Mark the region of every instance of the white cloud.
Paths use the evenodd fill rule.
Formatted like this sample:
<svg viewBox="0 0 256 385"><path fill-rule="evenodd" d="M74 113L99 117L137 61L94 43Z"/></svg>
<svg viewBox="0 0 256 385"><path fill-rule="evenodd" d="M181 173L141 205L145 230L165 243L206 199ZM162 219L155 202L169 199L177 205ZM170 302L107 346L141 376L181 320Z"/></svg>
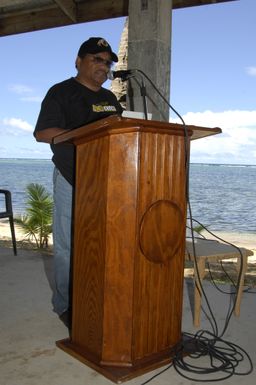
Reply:
<svg viewBox="0 0 256 385"><path fill-rule="evenodd" d="M41 102L43 98L40 96L29 96L25 97L21 97L20 99L21 101L30 102L34 102L39 103Z"/></svg>
<svg viewBox="0 0 256 385"><path fill-rule="evenodd" d="M251 76L256 76L256 66L249 66L251 67L247 67L246 70L247 74Z"/></svg>
<svg viewBox="0 0 256 385"><path fill-rule="evenodd" d="M8 86L8 89L12 92L13 92L17 94L26 94L34 92L32 91L34 90L30 87L22 84L12 84Z"/></svg>
<svg viewBox="0 0 256 385"><path fill-rule="evenodd" d="M33 130L33 126L24 120L23 120L19 118L4 118L2 122L5 126L19 129L23 131L30 132L34 131Z"/></svg>
<svg viewBox="0 0 256 385"><path fill-rule="evenodd" d="M20 95L20 98L18 98L22 101L29 102L41 102L43 98L40 96L33 95L34 91L32 88L26 85L22 84L12 84L8 86L8 90L18 95Z"/></svg>
<svg viewBox="0 0 256 385"><path fill-rule="evenodd" d="M256 111L243 111L235 110L233 111L227 111L219 112L207 111L195 113L193 112L189 112L182 117L187 125L194 125L212 128L215 127L220 127L223 133L212 136L192 141L191 146L191 162L218 163L256 164ZM174 122L179 122L176 118Z"/></svg>

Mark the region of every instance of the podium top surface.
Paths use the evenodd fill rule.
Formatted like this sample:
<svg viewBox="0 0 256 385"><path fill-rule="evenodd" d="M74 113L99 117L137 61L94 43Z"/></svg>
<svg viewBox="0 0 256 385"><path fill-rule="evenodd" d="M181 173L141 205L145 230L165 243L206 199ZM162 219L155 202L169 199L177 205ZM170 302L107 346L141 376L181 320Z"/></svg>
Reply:
<svg viewBox="0 0 256 385"><path fill-rule="evenodd" d="M192 140L193 140L213 135L223 132L219 127L211 128L189 125L184 126L184 125L176 123L170 123L150 120L126 118L115 115L111 116L66 132L54 137L53 144L68 142L75 143L80 141L81 139L92 138L104 135L108 135L132 132L150 132L168 134L172 135L187 136Z"/></svg>

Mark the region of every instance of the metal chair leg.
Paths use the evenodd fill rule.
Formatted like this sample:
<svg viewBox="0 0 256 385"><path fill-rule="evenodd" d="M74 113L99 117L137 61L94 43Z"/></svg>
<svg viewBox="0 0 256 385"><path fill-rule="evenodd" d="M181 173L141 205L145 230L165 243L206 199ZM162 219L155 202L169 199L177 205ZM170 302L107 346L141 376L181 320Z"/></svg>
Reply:
<svg viewBox="0 0 256 385"><path fill-rule="evenodd" d="M12 215L9 219L11 232L12 237L12 241L13 247L14 255L17 255L17 251L16 240L15 231L13 217Z"/></svg>
<svg viewBox="0 0 256 385"><path fill-rule="evenodd" d="M13 216L12 205L11 192L8 190L0 189L0 193L3 194L4 194L5 200L5 210L4 212L0 212L0 218L8 218L11 232L12 240L14 255L17 255L17 250L15 232Z"/></svg>

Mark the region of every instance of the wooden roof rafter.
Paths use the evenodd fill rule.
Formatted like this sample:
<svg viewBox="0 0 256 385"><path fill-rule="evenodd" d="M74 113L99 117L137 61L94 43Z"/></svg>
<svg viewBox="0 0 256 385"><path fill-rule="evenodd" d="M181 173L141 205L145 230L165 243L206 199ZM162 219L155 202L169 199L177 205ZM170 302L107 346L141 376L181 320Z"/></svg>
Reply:
<svg viewBox="0 0 256 385"><path fill-rule="evenodd" d="M77 22L77 4L72 0L54 0L55 2L70 19L72 21L75 23Z"/></svg>
<svg viewBox="0 0 256 385"><path fill-rule="evenodd" d="M112 18L128 16L129 0L40 0L0 0L0 36L4 36L34 31L63 26ZM239 0L173 0L173 9L212 4L234 1ZM141 2L146 0L137 0Z"/></svg>

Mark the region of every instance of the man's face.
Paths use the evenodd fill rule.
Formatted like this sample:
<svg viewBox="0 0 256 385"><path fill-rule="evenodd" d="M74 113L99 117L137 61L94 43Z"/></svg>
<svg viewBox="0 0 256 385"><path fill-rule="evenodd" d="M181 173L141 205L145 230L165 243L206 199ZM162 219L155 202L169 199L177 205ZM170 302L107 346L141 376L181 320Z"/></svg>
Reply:
<svg viewBox="0 0 256 385"><path fill-rule="evenodd" d="M110 54L107 52L103 52L95 54L88 54L82 58L78 57L76 61L76 65L78 72L78 77L80 81L93 89L99 89L103 83L107 80L107 74L111 67L112 63Z"/></svg>

